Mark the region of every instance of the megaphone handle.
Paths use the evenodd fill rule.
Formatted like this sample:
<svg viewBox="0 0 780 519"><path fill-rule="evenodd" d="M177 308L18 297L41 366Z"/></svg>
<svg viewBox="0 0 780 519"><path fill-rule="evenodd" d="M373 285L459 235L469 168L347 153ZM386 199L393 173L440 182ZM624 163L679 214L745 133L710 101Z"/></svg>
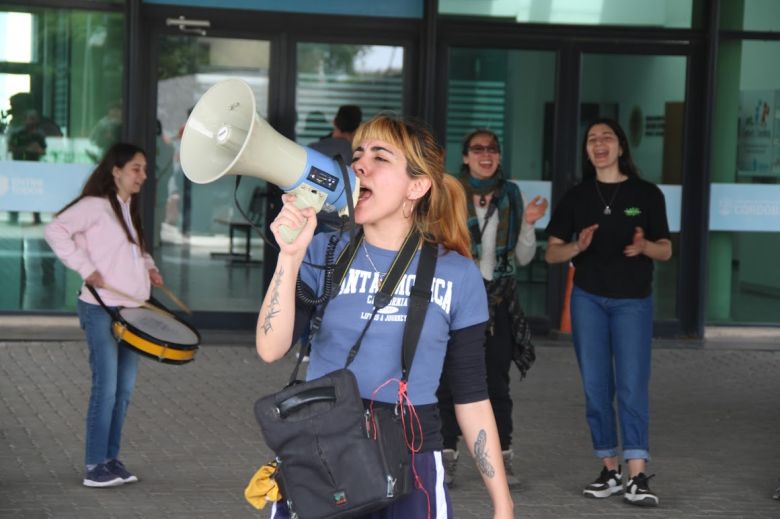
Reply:
<svg viewBox="0 0 780 519"><path fill-rule="evenodd" d="M282 224L279 228L279 231L281 235L283 240L287 243L291 243L295 240L302 230L306 223L305 221L304 224L299 227L295 228L291 228Z"/></svg>
<svg viewBox="0 0 780 519"><path fill-rule="evenodd" d="M326 194L307 185L302 184L287 193L296 195L296 199L294 203L295 207L301 209L312 207L317 213L321 210L327 197ZM297 237L306 225L307 219L300 227L293 228L283 225L279 226L279 231L284 241L291 244Z"/></svg>

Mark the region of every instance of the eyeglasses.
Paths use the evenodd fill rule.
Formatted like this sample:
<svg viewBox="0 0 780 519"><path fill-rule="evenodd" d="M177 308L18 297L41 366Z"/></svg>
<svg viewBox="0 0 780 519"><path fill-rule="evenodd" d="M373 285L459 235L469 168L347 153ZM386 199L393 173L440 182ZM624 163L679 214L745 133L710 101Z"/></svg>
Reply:
<svg viewBox="0 0 780 519"><path fill-rule="evenodd" d="M498 154L499 150L497 146L472 145L468 147L468 151L475 154L489 153L490 154Z"/></svg>

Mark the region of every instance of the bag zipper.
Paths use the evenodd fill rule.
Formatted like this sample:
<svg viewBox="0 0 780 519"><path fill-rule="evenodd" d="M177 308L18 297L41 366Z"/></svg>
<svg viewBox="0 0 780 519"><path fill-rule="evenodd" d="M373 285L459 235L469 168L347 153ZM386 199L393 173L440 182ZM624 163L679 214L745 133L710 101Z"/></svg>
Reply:
<svg viewBox="0 0 780 519"><path fill-rule="evenodd" d="M285 501L287 505L288 511L290 515L290 519L300 519L296 511L295 511L293 502L291 496L287 495L285 496L283 495L282 497ZM286 482L286 480L281 470L282 464L282 460L276 455L275 459L277 463L277 470L274 475L274 479L279 477ZM285 494L288 487L285 484Z"/></svg>
<svg viewBox="0 0 780 519"><path fill-rule="evenodd" d="M395 487L398 479L392 477L392 475L389 469L384 449L380 445L379 450L383 468L386 476L386 498L392 498L395 494ZM382 430L380 429L378 420L374 420L374 422L376 429L377 442L381 442L381 438Z"/></svg>
<svg viewBox="0 0 780 519"><path fill-rule="evenodd" d="M320 460L326 471L331 483L332 487L336 489L336 484L335 479L333 475L322 450L320 446L319 437L315 436L315 441L316 447Z"/></svg>

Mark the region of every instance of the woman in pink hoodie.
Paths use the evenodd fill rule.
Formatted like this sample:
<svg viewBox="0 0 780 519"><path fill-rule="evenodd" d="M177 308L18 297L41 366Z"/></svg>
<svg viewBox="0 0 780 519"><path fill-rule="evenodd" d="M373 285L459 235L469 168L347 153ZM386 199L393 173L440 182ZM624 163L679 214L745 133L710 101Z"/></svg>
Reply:
<svg viewBox="0 0 780 519"><path fill-rule="evenodd" d="M150 297L151 285L160 286L163 280L146 248L141 222L139 194L146 179L147 158L143 150L131 144L117 143L110 148L87 181L80 195L59 212L54 220L45 228L45 238L55 253L64 264L80 274L85 284L94 287L108 308L133 307ZM89 357L92 374L92 386L86 421L86 475L82 483L89 487L107 487L138 481L137 477L129 472L118 459L123 422L135 383L138 355L129 348L120 347L111 332L112 318L83 285L77 304L79 319L90 349ZM131 296L135 300L127 300L101 288L108 286Z"/></svg>

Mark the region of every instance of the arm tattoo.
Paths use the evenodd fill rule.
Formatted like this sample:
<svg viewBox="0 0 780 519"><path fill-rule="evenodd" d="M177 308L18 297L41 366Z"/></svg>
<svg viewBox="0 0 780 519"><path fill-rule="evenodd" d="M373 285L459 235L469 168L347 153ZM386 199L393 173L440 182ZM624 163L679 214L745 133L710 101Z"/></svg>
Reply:
<svg viewBox="0 0 780 519"><path fill-rule="evenodd" d="M478 434L477 440L474 445L474 451L476 463L479 471L487 477L489 478L493 478L495 474L495 470L488 460L488 454L486 449L487 441L487 436L485 430L481 429Z"/></svg>
<svg viewBox="0 0 780 519"><path fill-rule="evenodd" d="M284 270L280 268L275 278L274 285L272 289L272 293L263 325L264 334L266 335L273 330L271 322L272 318L278 315L280 311L279 306L279 288L281 284L284 273Z"/></svg>

